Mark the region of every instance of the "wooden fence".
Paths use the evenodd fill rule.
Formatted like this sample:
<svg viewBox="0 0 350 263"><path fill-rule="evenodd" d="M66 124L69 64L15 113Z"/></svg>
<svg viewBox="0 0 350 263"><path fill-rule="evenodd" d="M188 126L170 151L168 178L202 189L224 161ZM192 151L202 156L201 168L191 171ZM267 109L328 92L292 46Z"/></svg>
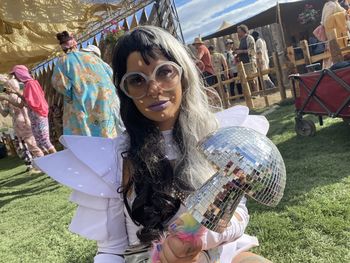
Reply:
<svg viewBox="0 0 350 263"><path fill-rule="evenodd" d="M302 40L300 43L300 47L288 47L285 52L280 53L274 52L272 55L273 66L266 70L260 70L258 67L256 73L246 73L245 66L241 61L237 66L238 76L222 82L221 77L222 72L217 74L218 83L212 86L218 93L223 103L223 108L229 108L231 100L244 97L246 105L251 109L255 108L254 101L251 96L260 96L264 98L266 108L270 105L268 94L279 92L280 94L281 102L287 98L286 86L284 83L284 75L303 73L298 71L299 66L307 66L331 58L334 64L335 63L343 61L345 55L350 53L350 45L348 45L348 37L336 38L336 31L334 30L331 40L317 44L325 45L325 49L323 53L311 56L310 49L314 44L309 45L308 40ZM228 90L224 86L228 87L232 82L237 83L241 83L243 90L243 95L230 96ZM276 88L270 89L266 89L263 79L265 75L274 75L277 83L275 83ZM258 91L252 91L249 83L255 79L262 85ZM304 57L296 60L295 51L296 49L301 49Z"/></svg>

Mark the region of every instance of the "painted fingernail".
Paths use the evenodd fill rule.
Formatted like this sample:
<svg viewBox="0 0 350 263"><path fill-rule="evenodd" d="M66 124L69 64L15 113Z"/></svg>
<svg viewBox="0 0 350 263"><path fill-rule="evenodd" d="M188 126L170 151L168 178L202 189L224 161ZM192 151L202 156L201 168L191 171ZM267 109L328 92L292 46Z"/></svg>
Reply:
<svg viewBox="0 0 350 263"><path fill-rule="evenodd" d="M162 249L162 245L161 244L158 244L157 243L156 248L159 253Z"/></svg>
<svg viewBox="0 0 350 263"><path fill-rule="evenodd" d="M177 225L178 224L174 223L170 225L169 228L171 230L176 230L177 226Z"/></svg>

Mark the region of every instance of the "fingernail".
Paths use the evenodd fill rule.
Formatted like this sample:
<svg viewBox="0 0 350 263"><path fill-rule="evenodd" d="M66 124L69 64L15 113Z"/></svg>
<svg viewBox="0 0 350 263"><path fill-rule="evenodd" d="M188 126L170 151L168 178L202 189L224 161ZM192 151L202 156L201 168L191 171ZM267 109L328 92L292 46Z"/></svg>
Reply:
<svg viewBox="0 0 350 263"><path fill-rule="evenodd" d="M156 247L157 251L160 252L161 252L162 248L162 245L161 244L157 244Z"/></svg>
<svg viewBox="0 0 350 263"><path fill-rule="evenodd" d="M177 225L178 224L174 223L170 225L169 228L171 230L176 230L177 226Z"/></svg>

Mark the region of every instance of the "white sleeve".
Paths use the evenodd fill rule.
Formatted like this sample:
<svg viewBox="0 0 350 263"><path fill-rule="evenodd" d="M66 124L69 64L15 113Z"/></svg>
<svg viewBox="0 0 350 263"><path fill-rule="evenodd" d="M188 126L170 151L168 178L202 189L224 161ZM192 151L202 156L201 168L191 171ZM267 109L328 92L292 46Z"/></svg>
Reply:
<svg viewBox="0 0 350 263"><path fill-rule="evenodd" d="M243 235L249 221L248 211L246 207L246 199L244 196L237 208L235 212L239 214L243 221L239 221L234 215L231 220L231 224L223 233L219 233L212 231L207 231L202 238L203 246L203 250L206 250L217 247L221 245L235 241Z"/></svg>
<svg viewBox="0 0 350 263"><path fill-rule="evenodd" d="M250 128L264 135L266 135L269 129L269 123L265 116L257 115L249 115L249 108L245 106L238 105L222 111L215 114L217 119L220 123L220 127L238 126Z"/></svg>
<svg viewBox="0 0 350 263"><path fill-rule="evenodd" d="M101 254L96 255L94 259L94 263L107 263L111 262L115 263L124 262L123 257L117 255L122 255L128 245L128 241L125 223L125 218L123 210L123 202L121 198L102 198L88 195L74 190L70 200L78 205L77 209L69 228L71 232L78 234L88 239L97 241L98 250Z"/></svg>
<svg viewBox="0 0 350 263"><path fill-rule="evenodd" d="M100 138L76 136L65 136L60 139L67 149L50 155L35 159L35 166L45 172L55 180L73 190L70 200L78 206L69 228L73 232L88 239L97 241L98 251L100 253L95 256L95 263L121 263L125 260L119 255L123 254L128 244L128 239L126 230L123 199L121 195L117 190L120 185L121 180L122 162L120 155L121 148L117 146L123 141Z"/></svg>

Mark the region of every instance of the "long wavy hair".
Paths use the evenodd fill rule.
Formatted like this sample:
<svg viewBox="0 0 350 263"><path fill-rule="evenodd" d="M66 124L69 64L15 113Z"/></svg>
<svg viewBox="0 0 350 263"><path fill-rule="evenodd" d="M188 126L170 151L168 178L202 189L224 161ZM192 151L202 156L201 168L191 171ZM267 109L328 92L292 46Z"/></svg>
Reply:
<svg viewBox="0 0 350 263"><path fill-rule="evenodd" d="M129 138L127 157L131 167L131 173L128 181L121 190L124 194L124 201L134 222L143 226L136 234L142 243L148 243L159 238L160 234L164 231L169 221L177 212L181 203L177 193L181 193L186 196L203 184L212 174L212 169L202 155L196 148L198 141L213 131L219 126L208 101L208 96L199 72L194 62L194 57L186 50L189 50L170 34L162 29L154 26L139 26L119 39L114 49L112 62L114 74L114 82L117 88L121 103L120 112L123 121ZM164 140L162 134L153 121L147 118L140 113L132 100L123 93L120 88L120 81L127 70L127 59L132 52L139 52L146 64L150 64L150 59L158 59L161 55L181 66L183 70L181 82L183 95L179 115L172 132L174 140L179 150L178 158L173 164L166 158ZM135 194L135 198L130 208L126 195L132 188Z"/></svg>

